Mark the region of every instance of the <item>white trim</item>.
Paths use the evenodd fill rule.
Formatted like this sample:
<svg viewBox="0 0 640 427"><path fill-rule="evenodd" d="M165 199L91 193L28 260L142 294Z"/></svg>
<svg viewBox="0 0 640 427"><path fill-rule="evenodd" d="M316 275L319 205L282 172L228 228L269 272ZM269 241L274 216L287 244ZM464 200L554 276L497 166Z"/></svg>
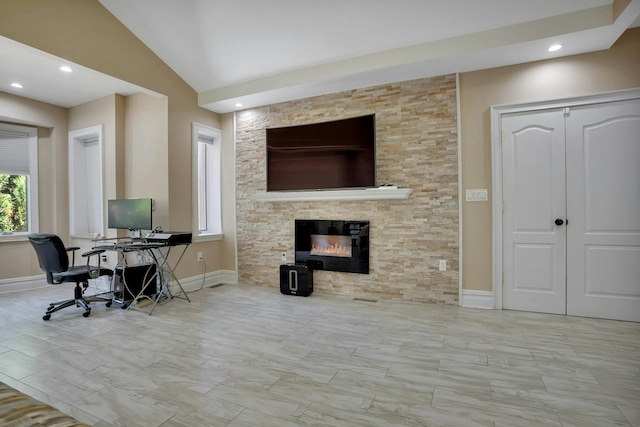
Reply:
<svg viewBox="0 0 640 427"><path fill-rule="evenodd" d="M221 176L222 134L221 130L195 122L192 125L192 230L195 241L218 240L216 237L222 235L222 195ZM199 221L199 217L201 210L199 192L199 152L200 142L202 139L211 140L211 144L208 144L207 153L213 155L213 159L207 161L207 166L212 166L214 175L211 175L207 180L207 187L206 191L208 196L207 207L205 211L207 216L207 226L208 232L204 233L200 233ZM212 206L218 210L212 212Z"/></svg>
<svg viewBox="0 0 640 427"><path fill-rule="evenodd" d="M59 170L63 168L58 167L58 158L61 154L59 152L61 143L68 147L68 141L64 138L62 138L62 143L56 136L56 132L51 132L51 152L49 162L51 166L51 182L55 183L59 182L59 176L65 176L63 175L69 171ZM58 219L62 214L57 206L60 198L60 193L58 190L58 185L53 184L48 187L51 192L51 202L49 207L50 215L51 233L58 234L59 226ZM68 221L69 220L68 216L64 220Z"/></svg>
<svg viewBox="0 0 640 427"><path fill-rule="evenodd" d="M0 294L3 294L16 292L27 291L44 288L50 285L46 282L46 278L44 274L41 275L15 278L0 279Z"/></svg>
<svg viewBox="0 0 640 427"><path fill-rule="evenodd" d="M180 283L184 289L188 292L196 291L202 287L210 287L225 284L238 284L238 275L236 271L228 270L218 270L220 271L210 272L205 274L203 286L203 276L199 275L181 279ZM48 284L44 275L16 278L0 279L0 294L28 291L45 288L52 285ZM108 291L107 283L98 282L95 285L98 290Z"/></svg>
<svg viewBox="0 0 640 427"><path fill-rule="evenodd" d="M375 187L377 188L354 189L304 191L282 192L271 192L257 193L253 196L255 200L264 202L303 201L319 201L342 200L374 200L397 199L407 199L413 190L408 188L386 187Z"/></svg>
<svg viewBox="0 0 640 427"><path fill-rule="evenodd" d="M532 111L571 107L582 106L586 105L622 101L636 99L640 98L640 87L631 89L573 97L547 100L524 103L498 105L492 106L492 113L494 109L501 114L506 114L527 111Z"/></svg>
<svg viewBox="0 0 640 427"><path fill-rule="evenodd" d="M503 198L502 193L502 147L500 135L501 133L501 115L496 108L491 107L491 133L492 155L492 242L492 257L493 261L492 272L492 286L494 297L494 307L497 309L502 309L502 278L503 274L502 257L502 202Z"/></svg>
<svg viewBox="0 0 640 427"><path fill-rule="evenodd" d="M9 241L19 241L26 240L26 236L30 233L34 233L39 232L39 180L39 170L38 135L36 127L9 124L3 123L1 128L4 130L21 133L27 135L28 153L29 173L27 177L27 226L28 228L26 232L20 231L8 231L0 234L0 241L4 242Z"/></svg>
<svg viewBox="0 0 640 427"><path fill-rule="evenodd" d="M37 128L30 128L29 133L29 149L34 151L29 156L30 169L29 176L29 190L32 194L27 198L28 208L28 229L32 232L39 232L39 215L40 217L39 204L40 193L39 186L39 167L38 139Z"/></svg>
<svg viewBox="0 0 640 427"><path fill-rule="evenodd" d="M197 236L193 236L192 239L192 243L197 243L215 241L219 241L223 239L224 235L225 234L204 234L206 235Z"/></svg>
<svg viewBox="0 0 640 427"><path fill-rule="evenodd" d="M463 304L463 261L463 224L462 226L463 218L462 205L464 200L463 196L462 181L462 159L461 155L462 141L461 111L460 98L460 88L459 73L456 73L456 86L457 126L457 146L458 168L458 210L459 232L458 257L458 273L459 305Z"/></svg>
<svg viewBox="0 0 640 427"><path fill-rule="evenodd" d="M69 212L69 229L71 237L76 238L94 239L99 236L104 236L106 228L104 214L105 209L104 190L104 159L103 126L100 124L91 127L70 131L68 135L68 146ZM97 165L90 166L98 168L97 176L100 182L98 186L100 206L97 214L100 218L96 221L100 226L100 230L94 231L90 233L86 230L77 230L76 211L76 197L78 193L75 188L75 180L85 178L83 177L77 177L76 167L78 163L82 164L84 168L87 162L84 145L85 141L92 138L97 138L98 150L100 158ZM77 202L83 202L88 205L90 203L85 199ZM86 191L84 197L86 198Z"/></svg>
<svg viewBox="0 0 640 427"><path fill-rule="evenodd" d="M488 291L462 290L461 299L461 306L467 308L471 308L494 309L494 296L492 292Z"/></svg>
<svg viewBox="0 0 640 427"><path fill-rule="evenodd" d="M502 207L503 198L502 191L502 161L501 126L502 115L520 112L562 108L628 100L640 98L640 88L610 92L599 94L517 104L491 106L491 136L492 158L492 189L493 193L492 214L492 255L493 263L492 267L493 273L492 282L494 298L494 305L496 309L502 309L502 274L503 270L502 255L503 250L502 243L503 236L502 229L503 224Z"/></svg>

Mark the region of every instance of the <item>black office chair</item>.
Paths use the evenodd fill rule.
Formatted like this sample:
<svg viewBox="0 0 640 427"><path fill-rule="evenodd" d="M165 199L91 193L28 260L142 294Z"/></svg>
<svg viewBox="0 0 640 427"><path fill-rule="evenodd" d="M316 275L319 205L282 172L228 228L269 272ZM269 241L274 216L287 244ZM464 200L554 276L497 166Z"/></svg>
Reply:
<svg viewBox="0 0 640 427"><path fill-rule="evenodd" d="M75 282L74 298L57 302L50 304L42 320L50 320L52 313L70 306L84 307L83 317L89 317L91 310L90 302L104 301L108 308L112 303L112 299L103 295L111 296L109 292L85 297L83 295L88 286L88 280L97 278L101 276L113 276L113 270L100 266L100 255L105 250L94 250L83 253L82 256L87 258L87 265L75 266L75 252L79 247L65 248L63 242L57 235L35 233L27 236L35 250L38 257L40 267L46 273L47 283L52 284L59 284L65 282ZM89 264L93 255L97 255L98 261L97 266ZM72 261L70 266L68 254L70 250L72 254Z"/></svg>

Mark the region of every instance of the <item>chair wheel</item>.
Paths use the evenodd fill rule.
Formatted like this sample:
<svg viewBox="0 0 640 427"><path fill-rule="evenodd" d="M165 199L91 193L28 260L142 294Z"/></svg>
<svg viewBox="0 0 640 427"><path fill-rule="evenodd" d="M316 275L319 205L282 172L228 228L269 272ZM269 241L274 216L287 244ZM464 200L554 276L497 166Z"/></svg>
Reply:
<svg viewBox="0 0 640 427"><path fill-rule="evenodd" d="M106 307L110 307L112 305L112 301L108 301L106 304Z"/></svg>
<svg viewBox="0 0 640 427"><path fill-rule="evenodd" d="M43 316L43 320L46 321L50 320L51 316L52 315L48 314Z"/></svg>
<svg viewBox="0 0 640 427"><path fill-rule="evenodd" d="M87 311L83 313L83 317L90 317L88 316L92 313L89 311Z"/></svg>

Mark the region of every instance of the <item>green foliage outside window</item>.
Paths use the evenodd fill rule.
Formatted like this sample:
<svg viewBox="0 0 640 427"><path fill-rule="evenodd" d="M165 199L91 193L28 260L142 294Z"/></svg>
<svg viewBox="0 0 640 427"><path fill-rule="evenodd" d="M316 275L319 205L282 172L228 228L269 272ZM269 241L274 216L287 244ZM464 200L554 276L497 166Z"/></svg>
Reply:
<svg viewBox="0 0 640 427"><path fill-rule="evenodd" d="M28 231L27 216L27 202L26 179L26 175L14 175L0 174L0 231Z"/></svg>

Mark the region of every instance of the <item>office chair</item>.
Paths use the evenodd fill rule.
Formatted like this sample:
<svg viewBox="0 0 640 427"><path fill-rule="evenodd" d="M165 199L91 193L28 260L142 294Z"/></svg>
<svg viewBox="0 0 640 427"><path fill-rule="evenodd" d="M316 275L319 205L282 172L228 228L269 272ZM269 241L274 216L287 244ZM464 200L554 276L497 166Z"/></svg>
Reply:
<svg viewBox="0 0 640 427"><path fill-rule="evenodd" d="M43 318L46 322L51 318L51 314L66 307L74 306L84 308L83 317L89 317L91 310L90 302L105 301L107 307L111 306L113 299L100 296L106 294L100 294L84 297L84 293L88 286L88 280L97 278L101 276L112 276L114 271L100 266L100 255L105 250L93 250L83 253L82 256L87 258L87 265L75 266L75 252L79 247L66 248L58 235L34 233L27 236L38 257L40 268L46 273L47 283L56 285L65 282L75 282L74 298L57 302L50 304ZM98 259L98 266L90 265L91 257L95 255ZM70 266L68 254L70 250L72 254L72 261Z"/></svg>

